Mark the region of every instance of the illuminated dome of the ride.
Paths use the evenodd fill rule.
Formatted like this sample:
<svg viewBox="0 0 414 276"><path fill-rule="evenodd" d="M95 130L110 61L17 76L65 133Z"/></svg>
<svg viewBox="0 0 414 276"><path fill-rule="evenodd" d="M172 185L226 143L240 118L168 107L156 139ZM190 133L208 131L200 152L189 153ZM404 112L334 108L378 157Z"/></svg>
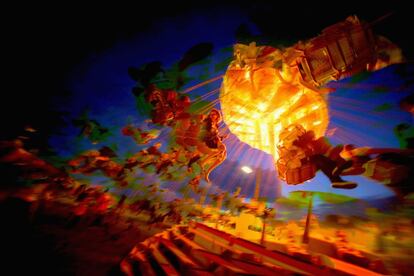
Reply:
<svg viewBox="0 0 414 276"><path fill-rule="evenodd" d="M276 59L277 51L269 54L263 53L271 47L255 47L255 45L246 46L247 49L241 49L247 51L247 62L242 62L242 67L238 61L240 50L236 44L235 51L235 59L228 68L224 77L220 94L220 102L224 120L231 131L243 142L272 155L276 159L278 158L277 149L281 131L294 124L302 125L306 130L314 132L316 137L323 136L329 123L327 104L323 96L319 93L300 85L297 74L293 69L283 67L268 66ZM265 61L261 62L261 57Z"/></svg>

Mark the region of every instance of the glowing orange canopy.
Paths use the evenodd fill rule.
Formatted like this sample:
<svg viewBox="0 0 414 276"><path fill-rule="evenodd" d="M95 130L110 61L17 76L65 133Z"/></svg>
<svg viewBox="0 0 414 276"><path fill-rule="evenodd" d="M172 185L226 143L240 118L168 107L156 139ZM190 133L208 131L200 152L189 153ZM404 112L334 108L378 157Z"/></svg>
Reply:
<svg viewBox="0 0 414 276"><path fill-rule="evenodd" d="M324 96L314 90L304 87L300 82L298 71L295 67L290 67L282 62L282 53L277 49L265 46L257 48L254 42L249 45L235 44L235 58L225 74L220 95L220 102L224 120L231 131L242 141L253 147L264 151L274 156L278 160L277 146L280 139L279 134L290 125L299 124L305 129L314 131L316 137L324 136L329 120L327 106Z"/></svg>

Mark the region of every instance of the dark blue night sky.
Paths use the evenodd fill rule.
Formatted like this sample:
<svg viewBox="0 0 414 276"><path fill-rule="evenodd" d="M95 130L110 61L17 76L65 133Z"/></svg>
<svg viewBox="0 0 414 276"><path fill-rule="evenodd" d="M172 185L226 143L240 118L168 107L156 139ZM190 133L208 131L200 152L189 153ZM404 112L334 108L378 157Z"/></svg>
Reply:
<svg viewBox="0 0 414 276"><path fill-rule="evenodd" d="M276 5L265 2L259 4L219 5L214 3L207 5L202 4L191 6L179 5L171 8L171 13L164 11L156 15L156 7L135 12L128 11L123 18L124 9L112 11L118 15L112 19L110 9L104 13L89 16L87 12L71 19L74 24L62 25L66 18L56 21L63 26L55 41L52 31L43 30L40 35L39 56L34 59L42 63L41 53L47 53L44 63L57 66L56 71L52 68L37 74L50 74L51 78L38 76L34 84L51 82L44 88L48 91L62 91L46 94L45 102L55 111L65 112L63 118L66 123L56 126L48 139L52 148L63 158L70 158L81 151L106 145L117 145L120 156L142 149L128 137L122 136L120 129L128 123L143 124L145 119L137 110L135 98L131 91L135 83L128 75L128 67L133 66L139 67L146 63L157 60L167 69L180 59L187 49L198 43L209 42L214 46L213 53L206 61L193 67L190 72L192 79L183 88L199 83L206 75L210 78L223 74L224 70L216 65L232 56L231 46L240 40L240 26L244 24L249 31L249 37L258 37L258 44L275 41L287 47L299 40L315 36L325 27L345 19L347 15L356 14L366 20L372 20L392 11L397 11L390 19L384 20L374 31L385 35L400 46L409 59L411 54L404 48L410 46L408 40L396 27L403 28L405 15L393 7L365 7L348 5L339 12L331 11L328 15L316 7L294 12L294 7ZM383 147L401 147L393 129L399 123L413 124L412 115L398 107L399 100L413 92L413 65L404 66L404 74L399 73L401 65L396 65L361 77L357 83L354 79L346 79L333 85L339 89L329 97L330 123L328 128L334 134L328 138L333 144L350 143L360 146ZM216 187L233 191L240 185L247 196L253 195L254 173L246 177L239 167L246 165L275 174L271 156L238 141L237 137L230 137L227 141L229 159L213 172L212 179ZM356 181L359 185L355 190L334 190L325 176L320 173L314 179L302 185L290 186L282 183L282 195L294 190L312 190L334 192L360 198L379 198L391 196L393 192L383 185L359 176L346 178ZM95 146L87 139L78 138L79 129L70 124L71 120L80 116L87 109L89 116L111 130L111 136ZM280 181L271 176L263 179L262 195L272 200L276 195L276 186ZM191 93L192 98L220 87L220 79ZM162 139L166 139L168 130L163 130ZM227 175L232 176L234 183L230 185ZM218 93L207 99L211 101L218 97ZM59 57L63 63L59 68ZM54 52L47 51L54 47Z"/></svg>

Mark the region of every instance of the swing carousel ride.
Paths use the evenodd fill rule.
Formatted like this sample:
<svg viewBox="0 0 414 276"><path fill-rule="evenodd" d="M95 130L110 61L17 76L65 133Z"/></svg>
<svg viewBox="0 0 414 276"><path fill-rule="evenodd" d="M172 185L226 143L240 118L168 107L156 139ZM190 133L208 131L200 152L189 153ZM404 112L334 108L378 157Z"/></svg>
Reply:
<svg viewBox="0 0 414 276"><path fill-rule="evenodd" d="M339 81L383 70L393 64L404 64L401 50L388 39L373 32L373 23L367 23L353 16L324 29L319 35L286 47L259 45L252 41L246 44L238 43L233 46L232 58L223 74L184 89L185 70L211 53L210 45L201 43L191 48L171 71L166 71L156 61L139 68L129 68L129 74L136 83L133 93L145 122L138 125L132 121L120 129L123 139L129 138L139 147L138 151L122 156L113 146L101 144L110 131L86 113L72 122L80 131L80 135L92 144L93 148L71 156L60 169L24 147L26 137L1 142L1 163L6 166L18 166L22 179L31 182L34 188L27 192L15 193L31 202L57 200L64 193L74 207L73 218L79 220L92 213L101 218L109 213L113 216L145 217L146 225L163 225L169 228L136 245L120 264L120 270L127 275L142 273L149 275L249 274L254 275L305 274L386 275L408 271L414 246L412 223L412 177L414 152L410 135L405 136L407 143L401 147L370 147L351 144L331 144L329 127L332 110L329 100L337 91ZM275 185L297 185L301 189L276 199L274 205L259 197L262 178L256 174L254 196L246 196L245 188L239 184L234 192L218 189L212 174L227 162L229 142L233 138L271 156ZM369 220L337 214L320 219L312 212L317 199L321 202L333 204L355 203L356 199L345 193L359 187L358 181L343 179L354 175L361 175L393 189L402 207L396 211L402 218L393 223L390 215L368 207ZM328 179L332 188L331 192L307 190L308 182L315 178L319 171ZM84 183L84 176L96 175L110 180L111 186L103 187ZM195 98L191 94L202 87L217 81L221 83L219 88ZM400 101L400 107L406 112L413 114L412 93ZM412 131L412 126L400 125L399 133ZM286 217L295 212L302 214L298 221ZM231 172L222 170L222 179L231 179ZM175 189L173 200L166 200L164 195ZM203 100L214 94L219 96L212 102ZM38 131L28 126L24 131L31 133ZM242 167L246 174L252 173L252 168Z"/></svg>

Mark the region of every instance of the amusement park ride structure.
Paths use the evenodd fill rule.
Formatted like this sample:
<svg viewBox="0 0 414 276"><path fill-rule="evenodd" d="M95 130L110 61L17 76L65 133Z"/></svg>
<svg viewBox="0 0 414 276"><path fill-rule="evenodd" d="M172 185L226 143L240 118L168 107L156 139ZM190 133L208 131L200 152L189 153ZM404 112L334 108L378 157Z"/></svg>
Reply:
<svg viewBox="0 0 414 276"><path fill-rule="evenodd" d="M349 16L346 20L325 28L320 35L304 42L301 41L291 47L279 49L268 46L258 46L253 42L249 45L235 44L234 49L234 59L229 66L224 78L220 95L220 102L224 120L230 129L240 140L273 156L279 177L289 184L299 184L314 177L317 170L322 168L312 158L316 155L328 156L333 148L323 140L329 121L327 97L333 90L323 86L329 82L343 79L367 70L371 71L380 69L392 63L400 62L402 58L398 48L384 37L374 35L370 24L362 22L355 16ZM334 177L328 176L333 183L339 175ZM298 145L300 139L305 141ZM356 187L352 185L344 188ZM331 168L329 174L333 174Z"/></svg>

